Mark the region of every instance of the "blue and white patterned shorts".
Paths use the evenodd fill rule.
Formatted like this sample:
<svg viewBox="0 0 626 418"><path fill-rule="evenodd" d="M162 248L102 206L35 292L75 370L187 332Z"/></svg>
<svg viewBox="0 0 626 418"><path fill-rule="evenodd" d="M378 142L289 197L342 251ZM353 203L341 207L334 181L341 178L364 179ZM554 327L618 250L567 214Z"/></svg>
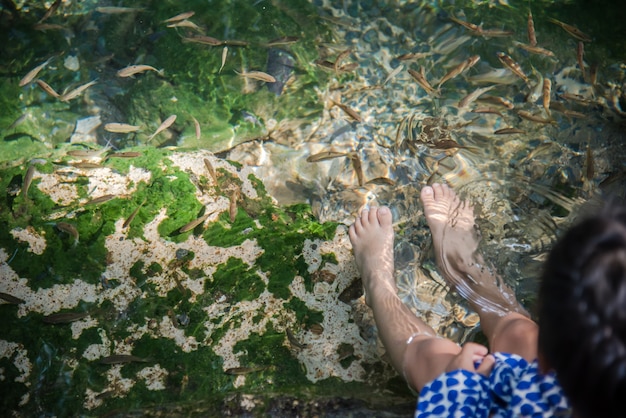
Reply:
<svg viewBox="0 0 626 418"><path fill-rule="evenodd" d="M554 374L541 375L536 359L531 364L517 354L493 353L496 360L493 370L488 377L465 370L459 370L443 373L423 388L420 393L415 414L415 418L434 417L536 417L571 417L571 408Z"/></svg>

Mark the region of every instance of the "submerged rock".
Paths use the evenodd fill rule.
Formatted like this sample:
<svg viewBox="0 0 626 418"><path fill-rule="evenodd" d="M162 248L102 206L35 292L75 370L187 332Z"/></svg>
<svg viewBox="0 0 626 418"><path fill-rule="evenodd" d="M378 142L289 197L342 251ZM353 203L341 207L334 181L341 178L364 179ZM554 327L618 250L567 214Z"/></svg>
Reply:
<svg viewBox="0 0 626 418"><path fill-rule="evenodd" d="M278 96L281 95L283 88L293 73L295 61L292 55L288 52L282 49L276 48L270 48L268 52L267 69L267 73L273 76L276 80L276 82L270 83L266 83L268 90L272 92Z"/></svg>

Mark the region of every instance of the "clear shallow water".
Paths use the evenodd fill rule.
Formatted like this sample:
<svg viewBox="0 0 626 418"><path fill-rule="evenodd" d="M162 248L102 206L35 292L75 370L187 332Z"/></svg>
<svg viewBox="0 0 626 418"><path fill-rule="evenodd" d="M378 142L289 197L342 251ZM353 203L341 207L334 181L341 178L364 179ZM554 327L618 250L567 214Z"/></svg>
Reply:
<svg viewBox="0 0 626 418"><path fill-rule="evenodd" d="M143 145L170 115L178 115L174 125L151 139L148 145L188 149L203 148L251 167L280 203L310 202L319 220L348 223L364 204L390 204L396 221L398 283L405 301L446 335L462 341L476 332L476 319L447 290L433 263L418 197L422 184L443 180L474 203L484 238L483 249L524 302L532 306L538 263L560 230L572 221L572 214L601 191L623 194L623 95L624 69L612 43L598 43L616 28L599 32L599 24L582 20L575 6L532 4L538 44L554 53L555 58L526 53L516 42L527 43L527 8L493 2L461 6L373 2L303 2L297 6L283 2L192 2L187 9L197 13L188 20L204 27L204 33L217 39L251 42L246 46L229 44L210 46L182 40L200 34L191 29L168 28L161 21L183 11L169 2L146 3L143 10L96 9L110 4L66 3L45 22L62 26L45 32L32 30L45 9L24 8L14 18L3 8L7 52L3 57L3 101L1 157L7 167L38 157L61 161L76 130L76 121L99 116L100 124L77 141L99 147L112 145L123 150ZM235 71L266 70L270 41L289 35L299 39L279 46L291 54L295 64L291 80L278 98L257 81L239 77ZM37 76L62 93L95 79L99 81L70 102L56 100L34 83L19 88L18 81L50 56L55 56ZM421 71L433 86L452 69L476 54L481 59L470 69L442 84L439 94L428 95L407 70ZM576 59L578 41L550 21L549 16L566 21L593 35L594 41L584 44L585 80ZM487 94L509 100L514 109L489 101L475 101L462 108L458 102L477 88L495 85ZM521 110L546 119L542 93L543 79L551 80L551 123L536 123L519 116ZM450 16L482 26L486 30L511 30L513 34L504 38L478 35L449 20ZM126 79L115 73L130 64L146 64L165 71L163 76L151 71ZM509 54L529 77L528 84L505 70L496 53ZM123 122L139 126L139 133L121 134L104 131L104 123ZM344 154L321 162L307 162L307 158L328 150ZM496 134L502 128L520 129L524 133ZM591 68L598 64L596 84L591 83ZM409 61L399 58L409 52L417 55ZM197 136L194 117L202 130Z"/></svg>

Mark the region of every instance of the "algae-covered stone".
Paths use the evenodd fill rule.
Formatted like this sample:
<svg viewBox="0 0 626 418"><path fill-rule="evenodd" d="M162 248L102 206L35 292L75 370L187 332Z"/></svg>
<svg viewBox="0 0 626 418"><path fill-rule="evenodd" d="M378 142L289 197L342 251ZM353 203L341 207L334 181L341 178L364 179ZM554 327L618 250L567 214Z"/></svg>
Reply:
<svg viewBox="0 0 626 418"><path fill-rule="evenodd" d="M0 240L0 291L23 300L18 305L1 304L0 311L5 319L0 326L0 361L4 411L43 412L57 415L104 413L111 410L220 397L233 390L297 392L317 381L317 391L330 393L341 382L365 382L371 379L374 364L379 383L394 375L380 362L373 345L361 339L359 327L351 319L351 306L338 300L338 295L357 278L345 226L317 223L307 205L278 208L250 167L236 166L205 151L183 153L145 149L134 160L105 160L101 168L87 169L65 166L38 171L28 198L17 193L12 205L2 208ZM25 169L19 166L1 171L3 189ZM55 195L56 185L68 178L80 179L65 196ZM176 232L203 212L209 214L197 227L185 232ZM230 217L232 190L238 190L236 217ZM77 237L69 236L61 222L74 226ZM90 203L96 195L115 195L98 203ZM210 176L205 159L215 168L217 182ZM36 389L41 382L52 389L44 394ZM141 210L130 223L125 222L139 206ZM315 280L311 277L333 277L329 280ZM15 217L18 210L29 214Z"/></svg>

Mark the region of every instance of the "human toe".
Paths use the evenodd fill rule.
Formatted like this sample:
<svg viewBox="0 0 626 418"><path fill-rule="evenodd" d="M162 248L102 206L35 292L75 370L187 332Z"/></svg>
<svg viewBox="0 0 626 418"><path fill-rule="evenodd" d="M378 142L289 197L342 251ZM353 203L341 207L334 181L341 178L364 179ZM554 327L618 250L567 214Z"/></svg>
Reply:
<svg viewBox="0 0 626 418"><path fill-rule="evenodd" d="M381 226L388 226L392 224L392 214L390 210L387 206L382 206L378 208L377 215L378 222L379 222Z"/></svg>
<svg viewBox="0 0 626 418"><path fill-rule="evenodd" d="M448 185L438 183L434 183L432 186L433 190L434 200L438 200L445 199L447 195L448 195L450 190L447 186Z"/></svg>
<svg viewBox="0 0 626 418"><path fill-rule="evenodd" d="M421 191L420 196L421 199L423 203L429 202L434 200L434 192L433 187L429 186L424 186Z"/></svg>

